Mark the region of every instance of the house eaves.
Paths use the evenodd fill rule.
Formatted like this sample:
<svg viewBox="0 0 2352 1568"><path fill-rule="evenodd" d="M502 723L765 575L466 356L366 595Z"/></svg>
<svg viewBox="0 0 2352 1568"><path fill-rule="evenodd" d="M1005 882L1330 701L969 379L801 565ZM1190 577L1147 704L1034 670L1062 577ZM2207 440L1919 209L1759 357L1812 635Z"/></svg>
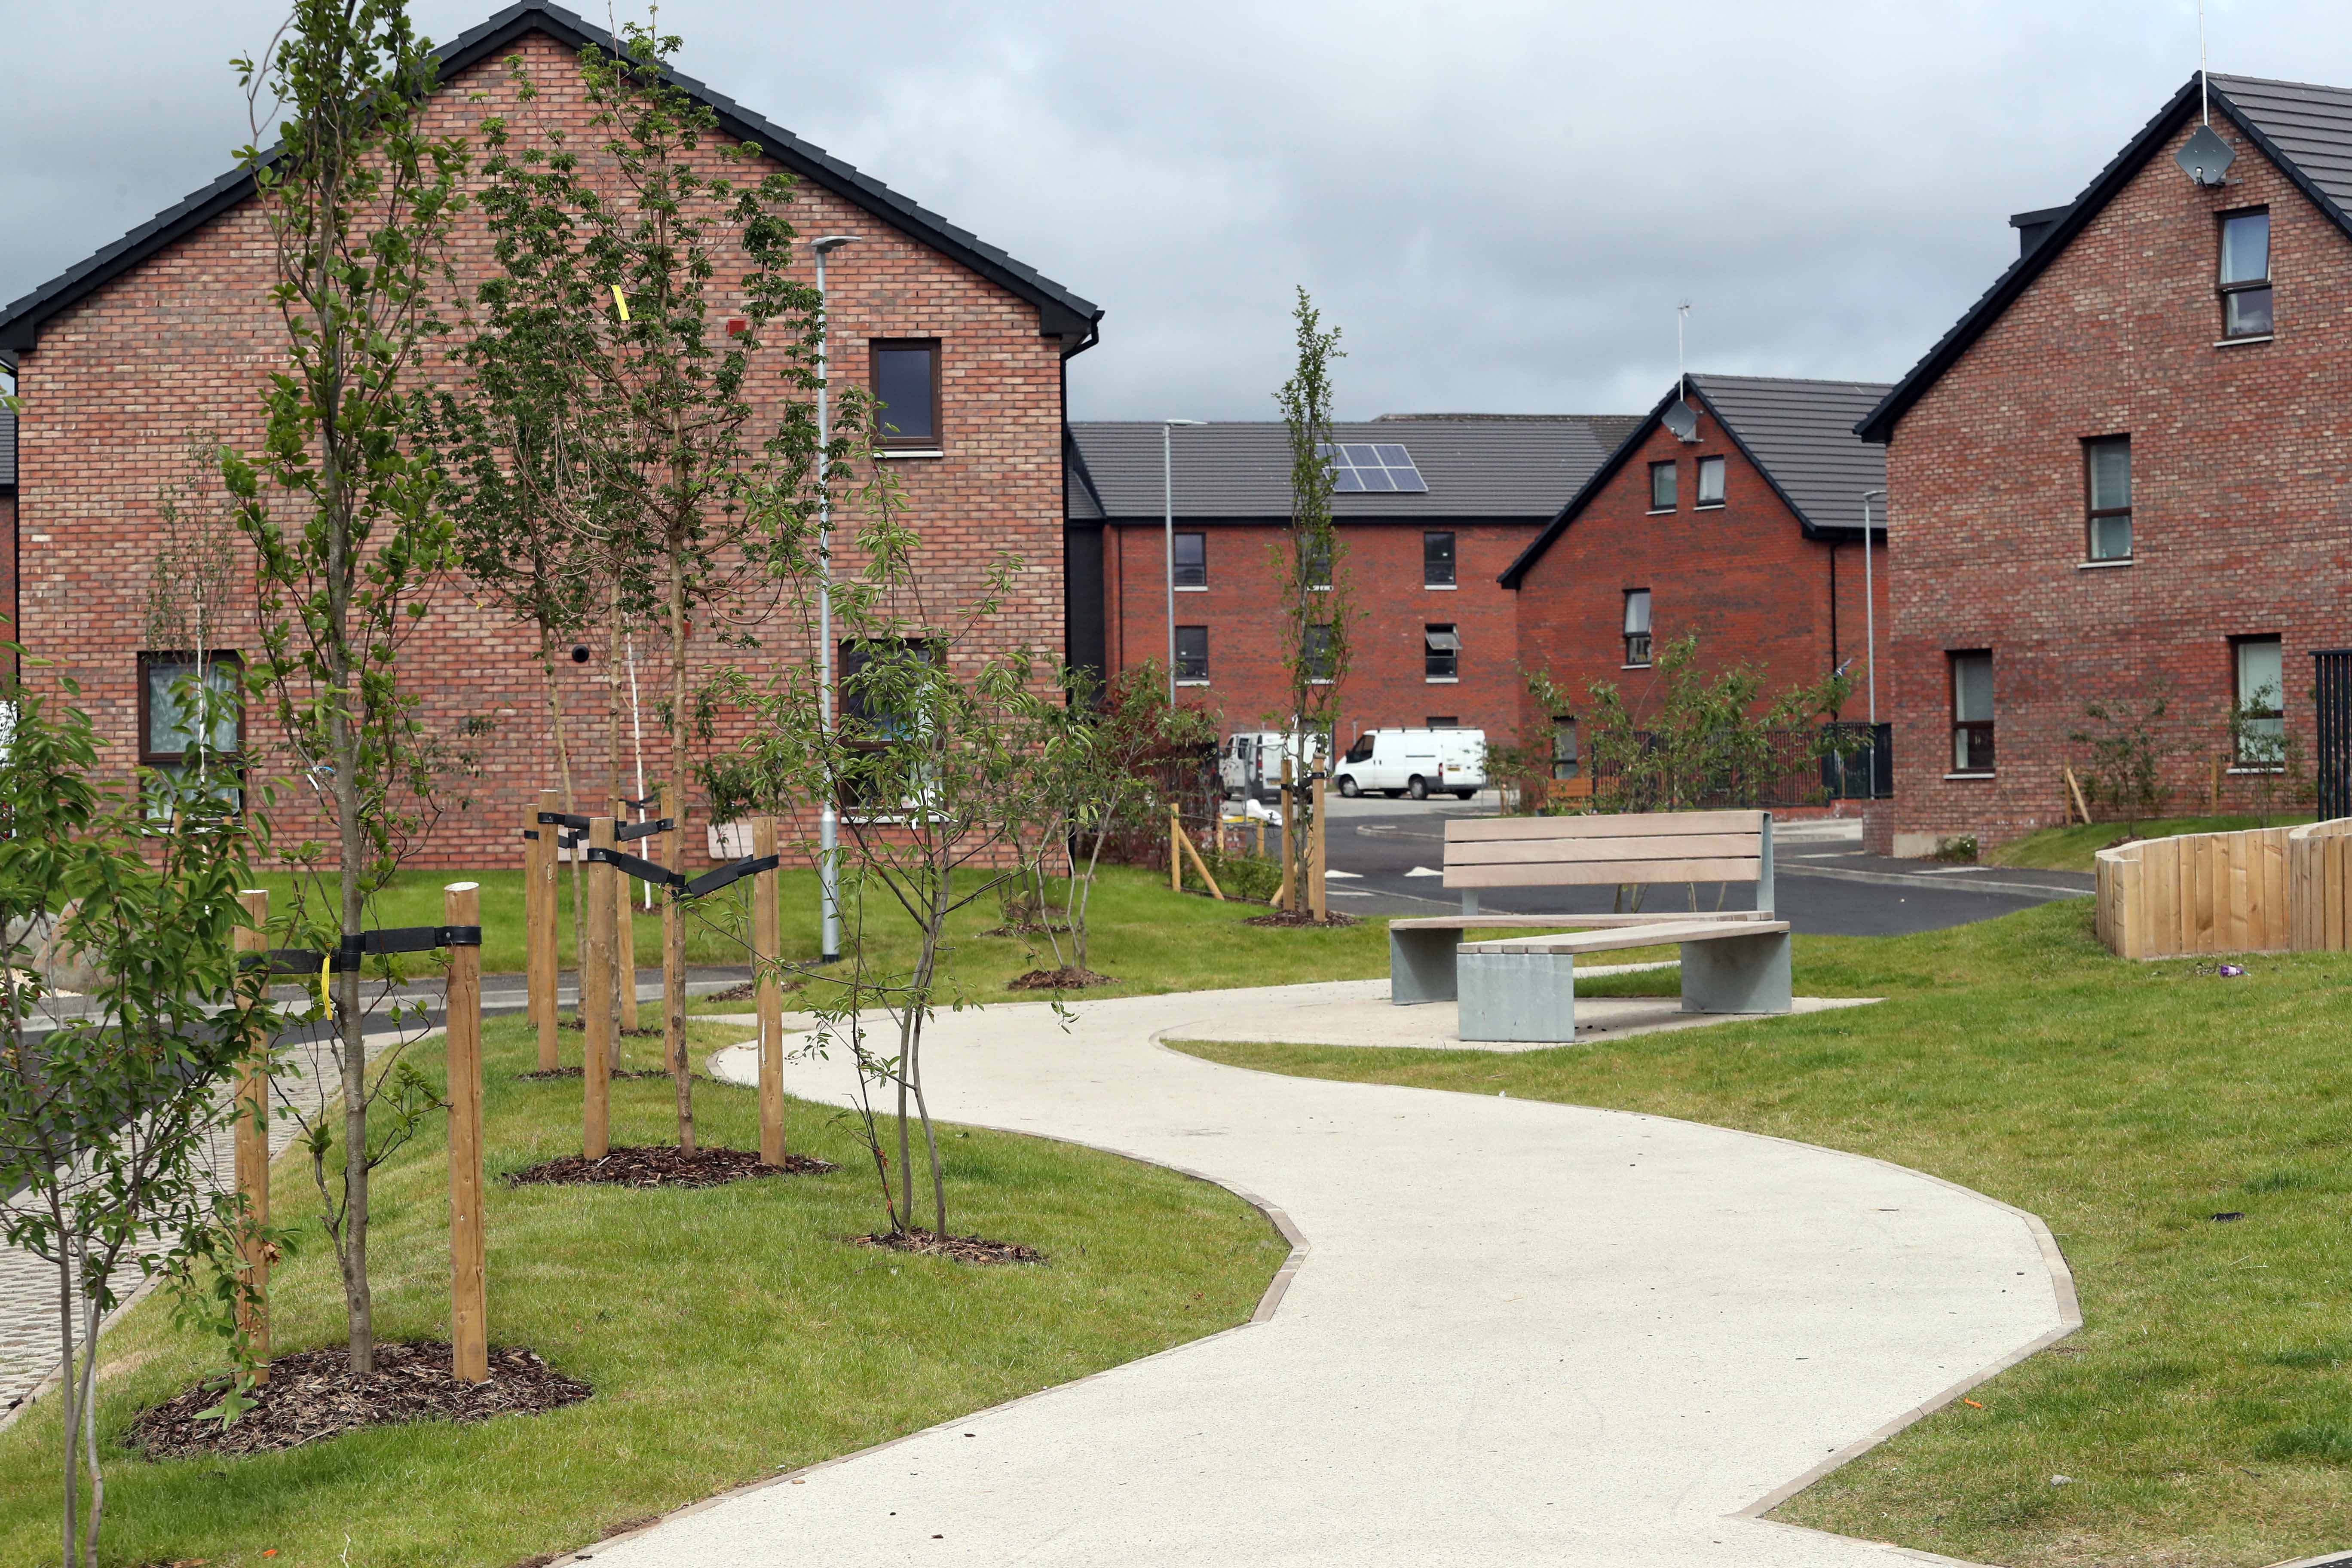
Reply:
<svg viewBox="0 0 2352 1568"><path fill-rule="evenodd" d="M1010 256L695 79L666 69L665 79L711 108L724 134L759 146L761 152L812 185L825 189L1038 309L1041 335L1061 339L1065 359L1097 342L1101 309ZM0 351L32 350L46 321L167 247L240 204L255 193L254 170L232 171L0 310ZM521 0L436 50L444 82L537 30L576 51L593 46L611 51L613 41L570 11L541 0ZM260 161L271 163L279 152L274 147Z"/></svg>
<svg viewBox="0 0 2352 1568"><path fill-rule="evenodd" d="M2193 75L2074 200L2031 250L2015 260L1854 429L1866 441L1888 443L1904 415L1955 364L2195 114L2200 100L2200 79ZM2316 181L2305 164L2352 160L2352 92L2251 78L2207 77L2211 111L2242 134L2348 237L2352 237L2352 179L2333 177L2334 193ZM2313 127L2309 110L2321 105L2333 123ZM2290 141L2303 151L2299 159L2282 144Z"/></svg>

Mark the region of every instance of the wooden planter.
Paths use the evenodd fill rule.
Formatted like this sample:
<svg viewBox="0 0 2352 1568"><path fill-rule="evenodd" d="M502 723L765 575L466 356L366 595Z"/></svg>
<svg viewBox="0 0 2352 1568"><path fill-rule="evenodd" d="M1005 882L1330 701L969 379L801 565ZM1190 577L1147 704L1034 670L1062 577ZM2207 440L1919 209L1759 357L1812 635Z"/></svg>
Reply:
<svg viewBox="0 0 2352 1568"><path fill-rule="evenodd" d="M2096 852L2095 929L2101 942L2120 957L2147 960L2209 954L2343 949L2347 941L2346 889L2352 818L2298 826L2184 836L2140 841Z"/></svg>

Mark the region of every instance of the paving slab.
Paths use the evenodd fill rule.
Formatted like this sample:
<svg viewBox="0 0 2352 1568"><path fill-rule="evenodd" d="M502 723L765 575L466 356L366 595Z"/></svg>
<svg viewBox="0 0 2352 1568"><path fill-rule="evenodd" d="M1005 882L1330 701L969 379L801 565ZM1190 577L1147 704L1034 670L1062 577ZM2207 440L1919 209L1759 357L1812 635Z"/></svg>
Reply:
<svg viewBox="0 0 2352 1568"><path fill-rule="evenodd" d="M1001 1005L938 1017L927 1050L927 1088L941 1117L1094 1144L1184 1169L1254 1195L1297 1241L1294 1273L1253 1323L709 1502L580 1553L604 1568L782 1568L788 1564L1486 1565L1508 1563L1745 1568L1920 1561L1920 1555L1753 1518L1807 1479L2078 1324L2070 1279L2046 1228L2029 1215L1931 1177L1864 1158L1669 1119L1537 1102L1256 1074L1199 1060L1161 1047L1238 1015L1364 1001L1360 984L1080 1002L1067 1028L1043 1005ZM788 1069L793 1092L832 1103L848 1090L845 1065L806 1060ZM716 1074L741 1079L756 1070L752 1052L739 1047L712 1058Z"/></svg>

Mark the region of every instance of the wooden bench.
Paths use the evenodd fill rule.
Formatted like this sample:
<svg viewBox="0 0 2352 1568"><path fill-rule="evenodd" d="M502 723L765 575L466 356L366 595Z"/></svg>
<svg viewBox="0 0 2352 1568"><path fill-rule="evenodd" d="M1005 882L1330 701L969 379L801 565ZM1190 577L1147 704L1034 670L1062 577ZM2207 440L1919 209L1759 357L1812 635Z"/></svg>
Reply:
<svg viewBox="0 0 2352 1568"><path fill-rule="evenodd" d="M1682 952L1682 997L1685 1012L1786 1013L1792 1005L1788 924L1773 916L1771 818L1760 810L1590 816L1458 820L1446 823L1444 884L1463 892L1462 914L1391 921L1391 1001L1402 1005L1458 999L1464 1040L1570 1042L1574 1035L1575 955L1675 942ZM1488 888L1661 884L1748 882L1757 886L1756 909L1714 914L1487 915L1478 912L1479 892ZM1478 930L1557 931L1577 927L1577 934L1463 941L1464 932Z"/></svg>

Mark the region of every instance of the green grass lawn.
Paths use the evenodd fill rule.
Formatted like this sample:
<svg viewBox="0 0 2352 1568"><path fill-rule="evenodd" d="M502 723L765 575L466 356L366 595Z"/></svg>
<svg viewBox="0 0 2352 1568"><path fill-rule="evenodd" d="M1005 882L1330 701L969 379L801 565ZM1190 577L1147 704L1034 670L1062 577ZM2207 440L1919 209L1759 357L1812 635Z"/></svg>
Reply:
<svg viewBox="0 0 2352 1568"><path fill-rule="evenodd" d="M1949 931L1895 939L1798 938L1795 983L1801 994L1885 995L1879 1006L1517 1054L1194 1044L1197 1055L1267 1070L1639 1110L1851 1150L1935 1173L2042 1215L2071 1260L2087 1321L2083 1331L1974 1391L1984 1409L1954 1403L1790 1500L1779 1518L1974 1560L2023 1565L2258 1565L2352 1545L2352 961L2339 955L2253 956L2242 979L2215 976L2211 963L2125 963L2095 945L2087 900L2054 904ZM1671 974L1598 983L1671 990Z"/></svg>
<svg viewBox="0 0 2352 1568"><path fill-rule="evenodd" d="M2282 812L2265 819L2252 816L2189 816L2155 819L2137 824L2102 823L2043 829L1996 847L1987 858L1990 864L2031 868L2092 872L2095 852L2129 836L2145 838L2297 825L2314 820L2310 816Z"/></svg>
<svg viewBox="0 0 2352 1568"><path fill-rule="evenodd" d="M841 1164L842 1173L681 1192L504 1186L497 1175L579 1148L580 1084L518 1080L531 1054L522 1020L485 1026L491 1342L527 1345L595 1389L589 1401L542 1415L382 1428L254 1458L147 1464L113 1445L129 1418L214 1367L213 1349L172 1328L165 1300L142 1302L107 1339L100 1430L107 1446L107 1562L140 1565L192 1562L269 1568L469 1564L493 1568L596 1540L614 1526L1105 1368L1244 1321L1288 1249L1261 1215L1222 1189L1138 1163L1047 1141L947 1127L944 1144L954 1228L1042 1247L1049 1266L978 1268L846 1245L883 1221L873 1175L836 1108L793 1104L792 1146ZM446 1159L438 1127L379 1171L373 1249L378 1327L386 1339L447 1337ZM55 1563L58 1431L53 1398L0 1436L0 1563ZM341 1296L327 1243L309 1226L309 1243L272 1282L278 1350L341 1342ZM614 1142L667 1142L673 1130L665 1081L614 1083ZM698 1114L706 1142L757 1147L756 1099L748 1089L698 1085ZM274 1173L277 1218L299 1224L317 1212L305 1169L281 1159ZM701 1023L693 1033L703 1049L741 1038L741 1029ZM438 1081L437 1041L415 1058ZM637 1066L658 1041L629 1041Z"/></svg>

